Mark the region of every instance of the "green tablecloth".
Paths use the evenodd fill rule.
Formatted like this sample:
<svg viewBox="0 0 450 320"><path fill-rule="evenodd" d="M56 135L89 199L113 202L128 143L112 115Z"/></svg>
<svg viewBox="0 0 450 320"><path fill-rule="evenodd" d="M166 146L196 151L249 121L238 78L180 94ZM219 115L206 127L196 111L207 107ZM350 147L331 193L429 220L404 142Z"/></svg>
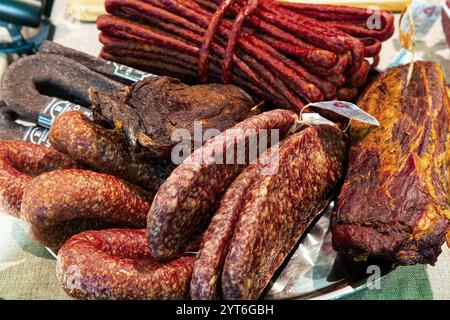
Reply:
<svg viewBox="0 0 450 320"><path fill-rule="evenodd" d="M412 300L430 300L434 298L428 273L427 272L427 267L423 266L414 266L412 267L403 267L386 276L381 282L381 290L375 290L365 289L361 291L344 298L342 300ZM442 298L444 297L441 292L436 294ZM450 300L450 292L447 296Z"/></svg>

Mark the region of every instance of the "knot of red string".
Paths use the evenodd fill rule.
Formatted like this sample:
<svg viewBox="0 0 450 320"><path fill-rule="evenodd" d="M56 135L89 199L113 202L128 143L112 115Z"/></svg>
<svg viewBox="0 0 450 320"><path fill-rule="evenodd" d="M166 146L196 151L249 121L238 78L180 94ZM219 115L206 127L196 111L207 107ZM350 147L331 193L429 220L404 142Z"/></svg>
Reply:
<svg viewBox="0 0 450 320"><path fill-rule="evenodd" d="M222 82L226 84L231 82L233 67L233 58L240 32L244 23L247 18L254 13L258 6L260 1L258 0L248 0L236 16L229 34L227 43L223 58L221 72ZM202 83L208 83L208 63L211 45L221 21L233 4L235 0L224 0L216 10L210 22L206 32L204 38L199 54L199 78Z"/></svg>

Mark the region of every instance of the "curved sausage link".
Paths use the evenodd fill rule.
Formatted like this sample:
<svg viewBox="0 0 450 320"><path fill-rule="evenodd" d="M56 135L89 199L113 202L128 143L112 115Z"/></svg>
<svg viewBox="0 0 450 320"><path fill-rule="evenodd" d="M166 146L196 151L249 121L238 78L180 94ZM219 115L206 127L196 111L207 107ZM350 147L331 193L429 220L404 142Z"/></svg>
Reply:
<svg viewBox="0 0 450 320"><path fill-rule="evenodd" d="M167 174L163 170L159 171L148 161L131 152L120 134L96 124L82 113L75 111L69 111L59 116L54 123L50 131L50 142L55 149L68 155L96 171L112 175L139 186L146 190L155 192L157 190Z"/></svg>
<svg viewBox="0 0 450 320"><path fill-rule="evenodd" d="M216 300L221 298L220 280L222 275L222 270L228 250L229 246L240 212L245 201L245 196L259 172L258 167L253 165L253 168L247 168L233 183L227 191L222 200L220 205L203 237L200 248L195 261L190 290L191 298L195 300Z"/></svg>
<svg viewBox="0 0 450 320"><path fill-rule="evenodd" d="M189 295L189 284L194 260L194 256L184 256L166 263L161 263L152 258L148 248L146 230L140 230L113 229L114 230L87 231L77 235L68 240L58 253L57 270L58 278L67 294L77 299L97 299L140 300L187 299Z"/></svg>
<svg viewBox="0 0 450 320"><path fill-rule="evenodd" d="M70 59L52 54L38 54L19 59L10 66L2 78L0 89L0 95L5 102L9 111L16 113L22 120L39 121L41 115L45 115L51 123L60 111L53 110L56 106L58 99L45 95L39 91L46 87L46 90L55 91L61 96L70 100L75 99L85 106L91 105L88 93L89 87L94 87L107 92L113 92L122 89L124 85L91 70L85 66ZM75 104L64 101L60 101L65 110L72 108L79 107ZM87 112L89 110L82 108Z"/></svg>
<svg viewBox="0 0 450 320"><path fill-rule="evenodd" d="M67 156L52 149L26 142L20 141L0 141L0 205L3 213L20 218L20 210L23 192L28 188L33 177L43 173L59 169L65 169L78 168L79 166L76 161Z"/></svg>
<svg viewBox="0 0 450 320"><path fill-rule="evenodd" d="M270 176L259 174L246 194L242 196L244 200L225 261L221 280L224 299L258 299L274 274L295 246L310 223L328 206L344 176L348 149L346 136L337 128L323 125L310 127L283 140L280 144L276 157L262 168L278 163L278 171Z"/></svg>
<svg viewBox="0 0 450 320"><path fill-rule="evenodd" d="M187 243L197 236L201 235L206 228L211 218L211 214L215 212L225 191L233 181L245 167L245 163L221 164L215 159L216 155L226 155L227 151L235 148L239 143L247 144L250 138L264 129L279 129L282 136L291 128L297 118L295 113L285 110L274 110L245 120L233 128L210 140L203 147L198 149L176 169L161 187L156 195L148 216L149 244L153 255L159 259L166 259L183 252Z"/></svg>
<svg viewBox="0 0 450 320"><path fill-rule="evenodd" d="M84 230L93 230L117 227L144 228L146 224L146 218L152 199L152 195L115 177L84 170L60 170L41 175L34 179L29 185L23 196L21 211L21 217L32 237L42 245L56 250L60 248L68 238Z"/></svg>
<svg viewBox="0 0 450 320"><path fill-rule="evenodd" d="M367 79L369 73L371 69L369 62L366 60L364 60L360 68L357 72L352 73L347 79L347 85L351 87L358 87L363 86Z"/></svg>

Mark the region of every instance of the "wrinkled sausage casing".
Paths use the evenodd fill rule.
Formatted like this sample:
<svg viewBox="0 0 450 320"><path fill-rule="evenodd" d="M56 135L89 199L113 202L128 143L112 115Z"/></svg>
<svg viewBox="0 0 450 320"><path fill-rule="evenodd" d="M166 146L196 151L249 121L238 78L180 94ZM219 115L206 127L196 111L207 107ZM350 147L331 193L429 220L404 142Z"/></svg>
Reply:
<svg viewBox="0 0 450 320"><path fill-rule="evenodd" d="M256 176L244 195L238 219L224 264L222 278L222 291L224 299L258 299L274 274L298 242L308 226L329 204L345 174L348 147L347 138L341 130L332 126L323 125L309 127L285 139L280 143L278 151L272 152L271 158L266 165L261 166L261 174ZM275 174L268 175L264 174L268 166L273 166L274 161L278 163L278 169ZM243 173L254 168L250 166Z"/></svg>
<svg viewBox="0 0 450 320"><path fill-rule="evenodd" d="M152 257L148 248L146 230L132 230L112 229L114 230L87 231L77 235L68 240L58 253L57 272L58 277L64 289L70 296L80 299L103 299L107 300L116 299L138 300L185 299L189 298L189 284L194 260L194 256L183 256L165 263L160 263Z"/></svg>
<svg viewBox="0 0 450 320"><path fill-rule="evenodd" d="M195 261L190 290L191 298L195 300L216 300L221 298L221 292L220 283L223 265L228 251L230 241L233 235L234 229L243 205L245 202L245 195L252 186L255 179L260 173L260 167L252 164L251 169L247 167L232 184L222 199L220 205L202 239L201 245Z"/></svg>
<svg viewBox="0 0 450 320"><path fill-rule="evenodd" d="M149 233L149 244L153 255L159 259L166 259L183 252L187 244L204 232L223 195L228 187L244 168L246 164L240 164L235 159L231 165L216 161L215 154L227 155L227 151L231 150L241 142L247 143L250 137L264 129L278 129L281 137L291 128L297 118L295 113L285 110L275 110L246 119L231 130L242 130L243 134L235 135L236 131L228 130L207 142L203 147L198 149L176 169L161 187L156 195L149 213L147 225Z"/></svg>
<svg viewBox="0 0 450 320"><path fill-rule="evenodd" d="M131 152L124 140L123 136L117 132L105 128L96 124L81 112L75 111L68 111L59 116L53 124L49 135L52 146L59 151L69 155L73 158L96 171L115 176L128 182L139 186L146 190L155 192L168 175L167 168L161 168L135 153Z"/></svg>
<svg viewBox="0 0 450 320"><path fill-rule="evenodd" d="M130 185L115 177L84 170L61 170L37 176L30 184L23 196L21 211L21 217L32 237L41 244L57 251L68 238L84 230L93 230L119 227L142 228L146 226L146 218L152 199L152 195L135 186Z"/></svg>
<svg viewBox="0 0 450 320"><path fill-rule="evenodd" d="M37 54L24 57L13 62L8 68L0 82L0 94L6 105L6 109L16 115L21 119L33 122L38 121L40 125L50 126L55 118L63 111L78 109L90 114L90 109L86 108L90 103L87 89L94 87L109 92L122 89L124 85L93 71L81 64L65 57L51 54ZM76 104L68 101L78 101L82 106Z"/></svg>
<svg viewBox="0 0 450 320"><path fill-rule="evenodd" d="M77 162L69 157L52 149L26 142L18 141L0 141L0 200L2 212L16 217L20 217L20 208L24 191L28 188L30 183L34 177L45 172L61 169L67 169L78 168Z"/></svg>
<svg viewBox="0 0 450 320"><path fill-rule="evenodd" d="M405 265L420 263L435 263L441 251L446 235L450 230L450 212L449 203L450 181L448 171L450 164L449 152L450 148L450 96L444 85L445 81L440 66L431 62L416 62L410 86L405 86L409 65L391 69L385 73L369 87L359 102L359 106L377 118L382 125L378 127L371 127L361 124L355 123L351 130L352 142L348 177L344 185L335 211L332 230L334 247L340 252L358 260L364 260L370 257L381 257Z"/></svg>

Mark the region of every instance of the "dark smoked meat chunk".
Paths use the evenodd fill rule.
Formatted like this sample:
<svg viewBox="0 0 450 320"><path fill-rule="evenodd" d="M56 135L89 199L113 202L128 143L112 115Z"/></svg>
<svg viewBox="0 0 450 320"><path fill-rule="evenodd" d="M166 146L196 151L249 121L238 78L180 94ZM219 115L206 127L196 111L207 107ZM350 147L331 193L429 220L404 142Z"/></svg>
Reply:
<svg viewBox="0 0 450 320"><path fill-rule="evenodd" d="M175 142L172 141L172 135L176 129L186 129L194 138L194 121L201 123L203 132L208 129L216 129L222 131L233 126L248 117L254 103L251 97L239 88L231 85L214 84L191 86L185 84L176 79L168 77L150 77L116 93L102 93L94 89L90 89L90 96L94 106L94 119L99 123L122 130L130 146L136 151L143 148L155 157L168 156Z"/></svg>
<svg viewBox="0 0 450 320"><path fill-rule="evenodd" d="M333 245L339 251L357 260L364 260L370 257L384 258L403 265L412 265L417 263L434 264L439 256L446 237L450 237L450 182L448 170L450 163L449 151L450 143L450 91L444 86L445 81L441 67L433 62L416 62L410 85L405 86L409 65L391 69L385 73L369 87L358 103L362 108L376 117L381 122L381 127L372 127L355 123L351 130L352 142L348 176L339 197L333 225Z"/></svg>

